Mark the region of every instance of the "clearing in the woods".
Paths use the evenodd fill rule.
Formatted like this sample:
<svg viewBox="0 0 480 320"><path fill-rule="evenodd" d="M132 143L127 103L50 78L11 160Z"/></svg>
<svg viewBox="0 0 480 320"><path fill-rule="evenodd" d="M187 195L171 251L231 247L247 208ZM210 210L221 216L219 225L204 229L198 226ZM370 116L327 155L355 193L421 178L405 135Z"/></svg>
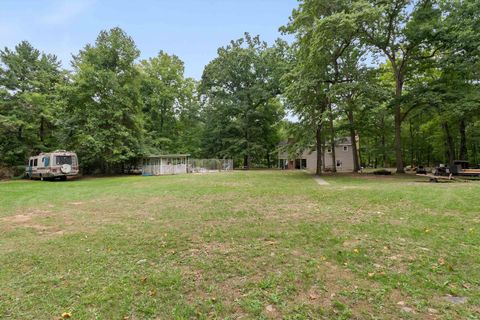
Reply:
<svg viewBox="0 0 480 320"><path fill-rule="evenodd" d="M72 319L263 318L327 319L372 318L466 319L479 317L480 308L480 186L480 182L431 184L419 177L327 176L328 186L320 185L309 175L301 172L254 171L219 174L85 179L64 182L16 181L0 183L0 319L55 319L71 315Z"/></svg>

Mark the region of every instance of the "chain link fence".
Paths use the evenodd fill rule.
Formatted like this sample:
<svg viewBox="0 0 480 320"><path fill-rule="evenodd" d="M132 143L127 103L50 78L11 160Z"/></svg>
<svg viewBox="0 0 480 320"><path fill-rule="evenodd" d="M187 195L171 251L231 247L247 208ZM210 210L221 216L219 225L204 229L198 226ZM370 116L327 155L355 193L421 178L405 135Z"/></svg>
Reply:
<svg viewBox="0 0 480 320"><path fill-rule="evenodd" d="M216 172L225 171L233 171L233 159L189 159L189 172L198 173Z"/></svg>

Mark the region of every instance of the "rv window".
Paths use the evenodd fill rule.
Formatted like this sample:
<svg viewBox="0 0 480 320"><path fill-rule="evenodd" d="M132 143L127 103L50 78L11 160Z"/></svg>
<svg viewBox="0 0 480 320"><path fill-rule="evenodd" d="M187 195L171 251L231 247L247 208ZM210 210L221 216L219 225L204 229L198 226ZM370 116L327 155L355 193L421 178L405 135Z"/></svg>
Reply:
<svg viewBox="0 0 480 320"><path fill-rule="evenodd" d="M70 156L56 156L56 165L60 165L67 164L72 165L72 157Z"/></svg>
<svg viewBox="0 0 480 320"><path fill-rule="evenodd" d="M50 158L48 157L44 157L42 161L43 161L45 167L48 167L49 166Z"/></svg>
<svg viewBox="0 0 480 320"><path fill-rule="evenodd" d="M33 166L33 159L30 159L29 164L30 167Z"/></svg>
<svg viewBox="0 0 480 320"><path fill-rule="evenodd" d="M38 160L36 157L33 161L33 166L37 166L38 162Z"/></svg>

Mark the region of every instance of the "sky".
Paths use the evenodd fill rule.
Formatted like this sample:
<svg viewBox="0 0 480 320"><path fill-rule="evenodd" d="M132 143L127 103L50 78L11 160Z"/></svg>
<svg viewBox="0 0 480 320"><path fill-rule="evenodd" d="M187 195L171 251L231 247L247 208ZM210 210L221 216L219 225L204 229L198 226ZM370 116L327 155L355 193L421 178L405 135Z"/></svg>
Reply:
<svg viewBox="0 0 480 320"><path fill-rule="evenodd" d="M232 40L241 38L246 31L254 35L260 34L262 40L271 44L278 37L282 37L277 28L287 23L292 11L297 5L297 0L136 0L73 0L69 1L49 0L0 0L0 48L8 47L12 48L22 40L27 40L36 48L46 53L52 53L61 58L64 68L70 68L71 55L76 53L88 43L94 43L99 31L119 26L131 36L140 50L142 59L156 56L160 50L179 56L185 63L185 75L199 80L205 65L215 57L218 48L226 45Z"/></svg>

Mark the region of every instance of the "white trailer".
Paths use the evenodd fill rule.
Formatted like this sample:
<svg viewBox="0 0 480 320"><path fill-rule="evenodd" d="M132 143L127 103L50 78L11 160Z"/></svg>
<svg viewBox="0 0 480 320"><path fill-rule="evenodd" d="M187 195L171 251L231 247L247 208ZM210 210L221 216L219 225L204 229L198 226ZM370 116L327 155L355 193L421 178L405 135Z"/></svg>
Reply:
<svg viewBox="0 0 480 320"><path fill-rule="evenodd" d="M30 157L26 169L26 174L27 178L44 180L47 179L55 179L66 180L68 176L74 176L79 174L79 165L76 153L63 150L56 150L49 153L41 153L36 156Z"/></svg>

